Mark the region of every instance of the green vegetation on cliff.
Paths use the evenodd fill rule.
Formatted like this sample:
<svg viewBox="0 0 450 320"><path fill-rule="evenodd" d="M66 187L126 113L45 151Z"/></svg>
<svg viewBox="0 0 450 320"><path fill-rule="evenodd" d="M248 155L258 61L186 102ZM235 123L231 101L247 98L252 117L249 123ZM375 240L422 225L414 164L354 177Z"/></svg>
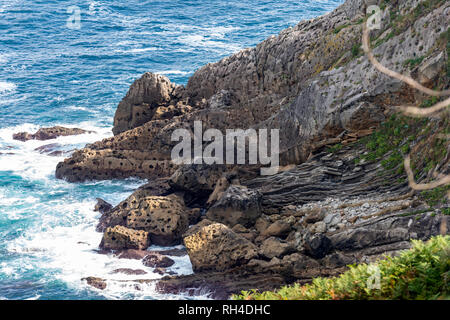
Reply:
<svg viewBox="0 0 450 320"><path fill-rule="evenodd" d="M302 286L298 284L284 287L277 291L270 291L259 293L255 291L246 291L232 297L236 300L343 300L353 299L364 300L405 299L450 299L450 236L435 236L426 242L412 240L412 248L403 252L397 257L387 257L375 263L349 266L349 270L337 277L327 278L315 278L312 283Z"/></svg>

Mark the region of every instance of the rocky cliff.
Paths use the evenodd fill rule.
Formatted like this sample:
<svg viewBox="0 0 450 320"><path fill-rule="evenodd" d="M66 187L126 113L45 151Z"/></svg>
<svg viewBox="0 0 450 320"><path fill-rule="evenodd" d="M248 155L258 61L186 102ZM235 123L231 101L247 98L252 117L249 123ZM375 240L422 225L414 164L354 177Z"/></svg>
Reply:
<svg viewBox="0 0 450 320"><path fill-rule="evenodd" d="M149 179L149 183L115 207L104 211L97 230L105 232L101 248L120 250L143 249L152 243L160 245L185 244L196 274L183 277L166 277L157 283L160 290L170 292L199 288L210 289L215 297L225 297L238 290L252 288L267 289L295 281L305 282L318 275L333 275L343 271L348 264L376 259L385 253L393 254L408 247L410 239L424 239L439 233L448 233L446 186L425 193L411 192L402 163L403 156L412 149L418 151L413 161L416 178L422 181L432 179L438 172L449 173L448 143L442 136L448 132L448 115L419 120L396 115L394 106L402 104L428 105L435 102L402 82L379 73L368 60L361 48L362 27L365 22L367 5L378 4L381 10L381 29L371 31L373 54L388 68L416 78L425 86L439 90L447 89L449 84L448 62L450 6L448 2L437 0L415 1L411 0L379 1L348 0L333 12L315 19L304 21L257 45L199 69L189 80L186 87L174 85L165 77L147 73L133 83L118 107L114 120L113 137L88 145L57 165L56 176L73 182L91 179L108 179L135 176ZM184 128L192 132L196 120L202 120L204 127L224 130L230 128L280 128L280 156L283 166L281 172L272 176L260 176L257 167L189 165L177 166L169 159L172 148L171 134L175 129Z"/></svg>

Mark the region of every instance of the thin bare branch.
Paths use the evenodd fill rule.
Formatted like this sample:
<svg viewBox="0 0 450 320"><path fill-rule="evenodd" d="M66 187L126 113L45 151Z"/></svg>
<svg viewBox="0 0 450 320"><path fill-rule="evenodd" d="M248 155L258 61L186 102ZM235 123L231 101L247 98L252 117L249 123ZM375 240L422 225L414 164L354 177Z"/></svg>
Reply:
<svg viewBox="0 0 450 320"><path fill-rule="evenodd" d="M369 30L365 24L363 26L363 35L362 40L363 44L363 48L369 60L377 70L389 76L399 80L424 93L433 96L446 96L450 95L450 90L442 91L436 91L425 87L410 77L398 73L387 68L377 61L372 52L370 47ZM417 190L419 191L433 189L441 186L450 184L450 175L446 175L438 180L428 183L417 184L414 179L414 175L411 169L411 164L410 155L407 155L404 160L404 167L407 174L409 185L413 190ZM450 105L450 98L449 98L428 108L420 108L416 106L397 106L396 108L409 115L424 117L443 110ZM450 197L450 190L446 195Z"/></svg>
<svg viewBox="0 0 450 320"><path fill-rule="evenodd" d="M433 90L425 87L410 77L396 72L387 68L380 63L374 56L372 52L370 47L369 34L369 30L365 24L363 24L363 37L362 39L364 52L367 54L369 61L373 64L376 69L385 74L406 83L412 87L428 95L435 96L446 96L450 95L450 90L440 91Z"/></svg>
<svg viewBox="0 0 450 320"><path fill-rule="evenodd" d="M441 186L450 184L450 175L447 175L438 180L429 183L423 184L417 184L414 179L414 175L411 169L410 160L410 155L407 155L404 161L404 167L407 174L410 187L415 190L420 191L432 189L436 188Z"/></svg>
<svg viewBox="0 0 450 320"><path fill-rule="evenodd" d="M450 98L447 98L447 99L434 105L431 107L425 108L421 108L414 106L397 106L397 108L401 110L404 113L408 115L421 117L428 116L434 113L441 111L445 108L449 106L450 106Z"/></svg>

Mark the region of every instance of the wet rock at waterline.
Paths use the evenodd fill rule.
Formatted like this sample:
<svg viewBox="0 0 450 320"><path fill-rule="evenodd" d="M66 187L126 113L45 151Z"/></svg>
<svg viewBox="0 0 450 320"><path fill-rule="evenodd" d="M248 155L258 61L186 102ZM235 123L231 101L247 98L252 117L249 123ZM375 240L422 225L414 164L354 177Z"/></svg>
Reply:
<svg viewBox="0 0 450 320"><path fill-rule="evenodd" d="M87 277L80 280L85 281L88 285L100 290L102 290L106 289L107 285L105 280L101 278L95 277Z"/></svg>
<svg viewBox="0 0 450 320"><path fill-rule="evenodd" d="M155 268L167 268L171 266L175 263L172 259L168 258L168 257L158 253L149 253L143 260L142 262L145 266Z"/></svg>
<svg viewBox="0 0 450 320"><path fill-rule="evenodd" d="M146 249L150 244L150 237L148 232L141 230L135 230L131 229L121 226L117 226L113 227L110 227L105 230L100 246L101 249L108 250L134 249L141 250Z"/></svg>
<svg viewBox="0 0 450 320"><path fill-rule="evenodd" d="M13 135L13 139L25 142L29 140L47 140L54 139L61 136L67 136L84 134L89 133L95 133L92 131L85 130L78 128L67 128L59 126L54 126L56 127L44 128L39 129L36 133L32 134L27 132L23 132L17 133Z"/></svg>

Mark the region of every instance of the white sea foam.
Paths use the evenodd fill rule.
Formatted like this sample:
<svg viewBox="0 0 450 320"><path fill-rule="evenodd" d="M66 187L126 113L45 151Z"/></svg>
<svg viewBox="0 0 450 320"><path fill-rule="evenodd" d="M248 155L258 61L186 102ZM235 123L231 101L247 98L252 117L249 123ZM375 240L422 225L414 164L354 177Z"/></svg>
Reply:
<svg viewBox="0 0 450 320"><path fill-rule="evenodd" d="M214 39L212 39L200 34L195 34L193 35L187 35L179 37L179 41L189 46L194 47L202 47L207 48L210 50L221 50L221 52L232 53L238 52L243 49L240 45L224 42Z"/></svg>
<svg viewBox="0 0 450 320"><path fill-rule="evenodd" d="M155 291L154 283L141 283L135 280L147 280L158 279L162 276L154 272L153 268L145 267L140 260L124 259L119 259L112 255L100 254L95 251L98 247L103 234L95 232L95 225L99 216L90 209L95 205L94 201L85 201L69 203L65 202L51 206L53 212L43 213L40 217L40 222L33 228L29 228L23 236L8 244L8 251L32 256L39 259L39 265L29 265L29 269L36 268L52 271L56 278L65 282L75 290L90 289L111 299L122 298L130 295L134 298L181 298L177 296L163 295ZM192 268L188 256L183 257L172 257L176 264L169 269L180 274L192 274ZM81 279L89 276L98 277L106 280L107 286L106 290L100 291L90 287ZM9 275L23 272L27 265L21 260L12 265L3 265L0 271ZM129 275L121 273L114 273L113 271L120 268L140 269L148 273L143 275ZM150 247L149 250L162 249L159 247ZM62 219L66 226L61 226Z"/></svg>
<svg viewBox="0 0 450 320"><path fill-rule="evenodd" d="M151 51L155 51L159 49L154 47L153 47L150 47L146 48L136 48L128 50L124 51L126 52L133 53L139 53Z"/></svg>
<svg viewBox="0 0 450 320"><path fill-rule="evenodd" d="M63 150L69 150L82 147L86 144L101 140L112 135L110 128L100 128L89 122L84 122L76 126L87 130L96 132L78 135L61 137L54 139L42 141L32 140L24 142L12 139L14 133L23 132L36 132L40 127L32 124L24 124L17 126L4 128L0 129L0 150L3 154L0 157L0 165L1 171L10 171L26 179L35 180L47 180L54 175L55 168L58 162L62 161L67 155L55 156L40 153L36 148L51 144L57 144L63 146ZM61 124L65 127L72 127L74 126Z"/></svg>
<svg viewBox="0 0 450 320"><path fill-rule="evenodd" d="M177 70L166 70L162 71L159 71L155 72L155 73L163 75L178 75L182 76L190 74L192 72Z"/></svg>
<svg viewBox="0 0 450 320"><path fill-rule="evenodd" d="M22 235L5 245L7 250L23 257L0 265L0 272L12 278L31 270L45 270L51 278L63 281L71 288L76 291L88 289L111 299L128 298L140 299L148 298L173 299L180 298L180 295L163 295L156 292L154 283L142 283L134 281L141 279L157 279L162 276L153 272L155 269L146 267L138 260L119 259L111 255L107 255L96 253L102 234L95 231L95 227L98 221L98 213L92 210L95 204L95 195L83 200L77 200L81 191L77 185L54 179L54 172L56 165L64 157L54 157L39 153L35 148L48 144L56 143L66 148L74 146L80 147L111 135L110 127L98 127L87 121L76 126L97 133L63 137L45 141L32 140L25 142L12 140L13 133L25 131L34 133L40 127L31 123L0 129L0 152L9 153L0 155L0 171L12 171L16 174L35 183L43 183L43 188L21 196L7 189L0 189L0 206L8 207L7 211L2 211L2 219L12 220L28 219L29 224L25 230L16 229ZM85 187L111 188L117 185L121 191L109 194L114 205L127 197L134 189L143 184L143 180L133 179L122 181L95 181L83 183ZM168 269L179 274L191 274L193 269L187 255L183 257L172 257L176 264ZM81 279L90 276L106 279L107 289L100 291L91 287ZM143 275L129 275L112 272L118 268L142 269L148 273ZM150 250L162 249L158 247L151 247ZM66 127L72 126L61 124Z"/></svg>
<svg viewBox="0 0 450 320"><path fill-rule="evenodd" d="M70 110L77 111L87 111L91 110L86 107L71 105L73 106L69 106L64 109Z"/></svg>
<svg viewBox="0 0 450 320"><path fill-rule="evenodd" d="M10 82L0 81L0 93L10 92L15 91L17 86L14 83Z"/></svg>

